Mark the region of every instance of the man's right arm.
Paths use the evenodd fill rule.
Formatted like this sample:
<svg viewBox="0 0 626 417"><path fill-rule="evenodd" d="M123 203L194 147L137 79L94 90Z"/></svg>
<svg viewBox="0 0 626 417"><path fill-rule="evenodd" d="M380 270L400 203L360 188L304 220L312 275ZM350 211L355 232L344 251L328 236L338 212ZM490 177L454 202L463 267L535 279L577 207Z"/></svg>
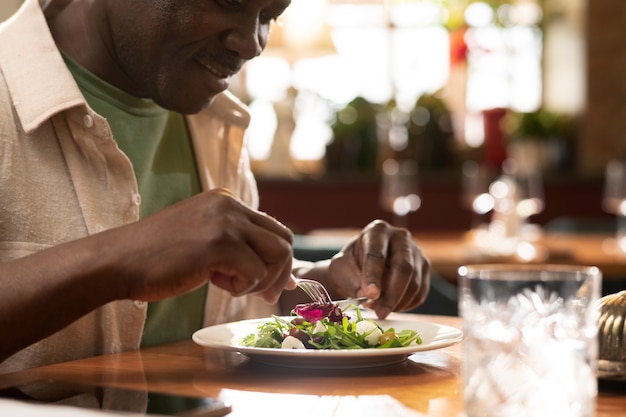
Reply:
<svg viewBox="0 0 626 417"><path fill-rule="evenodd" d="M291 231L269 216L249 208L237 200L217 191L209 191L182 201L143 220L50 248L19 259L0 264L0 334L12 335L0 345L0 362L21 349L61 329L96 308L114 300L124 299L153 301L186 293L209 281L235 295L257 294L269 302L276 302L285 286L296 286L291 280L292 242Z"/></svg>

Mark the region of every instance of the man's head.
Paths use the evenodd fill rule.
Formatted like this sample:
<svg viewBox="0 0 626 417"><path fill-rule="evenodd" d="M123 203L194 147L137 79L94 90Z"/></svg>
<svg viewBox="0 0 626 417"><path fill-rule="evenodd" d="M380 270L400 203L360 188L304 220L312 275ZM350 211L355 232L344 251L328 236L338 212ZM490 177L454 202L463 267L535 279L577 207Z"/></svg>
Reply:
<svg viewBox="0 0 626 417"><path fill-rule="evenodd" d="M66 10L73 10L73 24L85 26L77 31L84 34L85 41L77 55L71 54L89 69L117 87L137 96L151 98L164 107L187 114L196 113L208 104L215 95L228 88L230 77L238 72L245 62L259 55L266 45L271 23L286 9L291 0L75 0Z"/></svg>

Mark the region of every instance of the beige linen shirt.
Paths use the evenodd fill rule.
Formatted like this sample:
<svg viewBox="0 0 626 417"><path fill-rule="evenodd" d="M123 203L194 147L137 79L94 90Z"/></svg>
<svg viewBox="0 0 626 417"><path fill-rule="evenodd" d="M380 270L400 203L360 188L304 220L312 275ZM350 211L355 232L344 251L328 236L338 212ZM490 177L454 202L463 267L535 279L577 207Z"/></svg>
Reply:
<svg viewBox="0 0 626 417"><path fill-rule="evenodd" d="M44 13L53 13L66 0L26 0L18 13L0 26L0 170L0 262L6 262L64 242L137 221L141 199L131 163L117 146L106 120L90 109L64 62L48 30ZM245 146L244 134L250 118L246 110L233 96L223 92L205 111L187 118L203 188L227 187L253 208L258 206L258 195ZM138 348L146 315L146 302L125 300L110 303L90 313L59 332L17 353L0 365L0 373L91 356ZM205 325L267 315L276 311L274 306L270 306L257 297L234 298L220 288L210 286L206 306Z"/></svg>

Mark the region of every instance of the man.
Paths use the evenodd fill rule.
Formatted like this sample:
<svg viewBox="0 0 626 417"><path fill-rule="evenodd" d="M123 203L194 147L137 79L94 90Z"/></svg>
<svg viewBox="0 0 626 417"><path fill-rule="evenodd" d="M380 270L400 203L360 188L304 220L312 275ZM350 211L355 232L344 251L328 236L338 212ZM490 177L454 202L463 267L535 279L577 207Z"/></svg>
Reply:
<svg viewBox="0 0 626 417"><path fill-rule="evenodd" d="M0 170L0 331L6 336L0 347L0 372L123 350L184 338L203 325L269 314L279 307L288 312L303 294L295 289L292 274L321 280L335 297L368 296L379 317L420 305L428 290L428 263L406 231L373 221L332 260L311 264L292 263L292 233L275 219L256 210L258 199L242 136L249 120L245 108L226 92L230 77L265 48L271 24L290 3L286 0L27 0L21 9L0 28Z"/></svg>

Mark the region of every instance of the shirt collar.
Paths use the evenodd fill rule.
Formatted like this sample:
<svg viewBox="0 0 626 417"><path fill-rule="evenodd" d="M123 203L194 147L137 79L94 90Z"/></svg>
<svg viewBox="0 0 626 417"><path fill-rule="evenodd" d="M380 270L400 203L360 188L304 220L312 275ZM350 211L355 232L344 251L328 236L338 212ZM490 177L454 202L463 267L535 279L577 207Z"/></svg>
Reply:
<svg viewBox="0 0 626 417"><path fill-rule="evenodd" d="M3 52L0 56L0 68L3 73L17 113L24 130L28 133L36 129L53 115L69 108L87 104L71 74L67 68L51 35L41 7L38 0L26 0L17 13L0 26L0 48Z"/></svg>

